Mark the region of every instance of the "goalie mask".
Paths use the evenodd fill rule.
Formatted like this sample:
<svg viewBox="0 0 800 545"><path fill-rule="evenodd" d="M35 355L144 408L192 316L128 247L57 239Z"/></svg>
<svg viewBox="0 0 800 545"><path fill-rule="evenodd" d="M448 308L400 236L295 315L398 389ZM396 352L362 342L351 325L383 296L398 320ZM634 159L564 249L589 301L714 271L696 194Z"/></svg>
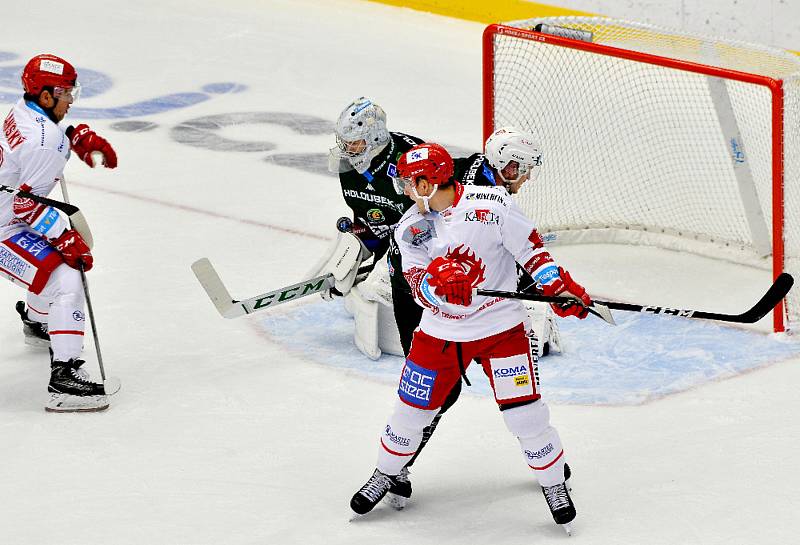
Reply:
<svg viewBox="0 0 800 545"><path fill-rule="evenodd" d="M452 158L445 148L437 144L420 144L412 148L400 157L397 163L397 176L393 178L395 188L398 193L404 193L413 198L426 212L430 211L429 202L440 186L446 186L453 182L454 166ZM419 195L417 191L417 185L422 178L434 186L430 195L424 196Z"/></svg>
<svg viewBox="0 0 800 545"><path fill-rule="evenodd" d="M540 175L542 160L542 156L540 148L534 136L528 133L511 128L501 128L492 133L485 143L485 156L488 162L495 170L506 188L516 192L523 181L534 180Z"/></svg>
<svg viewBox="0 0 800 545"><path fill-rule="evenodd" d="M360 97L354 101L343 110L338 119L335 129L337 146L330 149L329 164L330 170L334 172L342 172L353 169L360 173L365 173L373 159L386 147L390 140L390 135L386 125L386 115L383 109L366 97Z"/></svg>

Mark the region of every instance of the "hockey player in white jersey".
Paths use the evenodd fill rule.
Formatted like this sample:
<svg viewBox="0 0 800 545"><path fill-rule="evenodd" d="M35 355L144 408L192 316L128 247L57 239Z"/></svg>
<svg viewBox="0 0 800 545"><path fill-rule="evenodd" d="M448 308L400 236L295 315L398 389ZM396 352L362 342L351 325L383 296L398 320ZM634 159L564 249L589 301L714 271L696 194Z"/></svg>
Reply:
<svg viewBox="0 0 800 545"><path fill-rule="evenodd" d="M85 320L84 309L85 298L79 270L89 271L93 264L92 252L81 236L56 209L12 193L0 193L0 275L27 290L27 303L17 302L26 343L51 348L50 400L45 408L50 411L61 412L102 410L108 407L103 385L92 381L81 367ZM80 93L76 70L70 63L54 55L44 54L33 57L25 66L21 77L24 95L12 108L3 123L3 132L0 136L0 184L16 188L41 196L47 196L62 179L66 162L73 153L93 168L95 159L101 157L105 167L114 168L117 164L116 153L109 143L83 124L63 130L59 125Z"/></svg>
<svg viewBox="0 0 800 545"><path fill-rule="evenodd" d="M585 318L592 300L544 248L534 224L520 210L506 191L488 187L466 186L452 180L453 162L446 150L437 144L422 144L411 149L398 161L398 175L405 183L405 191L417 204L405 213L394 234L401 253L403 272L424 312L401 376L396 406L381 434L377 466L369 480L352 498L351 507L358 515L371 511L393 485L394 480L421 442L423 429L432 421L453 383L461 378L473 360L483 367L509 431L519 439L524 459L534 472L556 523L568 528L577 513L565 482L565 458L559 435L549 422L549 409L542 399L525 326L527 314L520 300L473 296L474 287L511 291L517 288L516 263L522 265L546 295L570 296L564 304L553 306L558 315Z"/></svg>

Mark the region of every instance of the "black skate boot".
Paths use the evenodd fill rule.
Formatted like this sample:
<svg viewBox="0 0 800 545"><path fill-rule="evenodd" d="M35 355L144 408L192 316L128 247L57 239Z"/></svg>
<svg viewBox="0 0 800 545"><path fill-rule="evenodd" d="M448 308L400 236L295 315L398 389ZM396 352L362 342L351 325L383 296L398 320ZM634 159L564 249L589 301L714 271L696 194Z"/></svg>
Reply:
<svg viewBox="0 0 800 545"><path fill-rule="evenodd" d="M48 412L93 412L105 410L109 405L103 384L92 382L87 372L80 368L85 362L79 359L72 359L66 362L54 360L51 364L51 376L48 388L50 395L50 400L45 408Z"/></svg>
<svg viewBox="0 0 800 545"><path fill-rule="evenodd" d="M412 493L412 489L410 480L408 467L406 465L398 475L394 477L394 481L386 496L386 500L393 509L402 510L406 505Z"/></svg>
<svg viewBox="0 0 800 545"><path fill-rule="evenodd" d="M350 504L352 510L358 515L363 515L371 511L386 495L392 487L401 487L398 476L393 476L387 475L376 469L370 478L352 498ZM410 482L407 488L410 496Z"/></svg>
<svg viewBox="0 0 800 545"><path fill-rule="evenodd" d="M17 301L15 308L23 322L23 331L25 338L25 343L32 346L43 347L50 347L50 338L48 332L48 328L47 324L42 323L30 320L23 301Z"/></svg>
<svg viewBox="0 0 800 545"><path fill-rule="evenodd" d="M555 522L563 528L571 536L571 530L570 523L576 518L576 511L565 482L549 487L542 487L542 491Z"/></svg>
<svg viewBox="0 0 800 545"><path fill-rule="evenodd" d="M564 472L565 484L568 492L572 492L571 477L571 470L568 464L566 462L564 465Z"/></svg>

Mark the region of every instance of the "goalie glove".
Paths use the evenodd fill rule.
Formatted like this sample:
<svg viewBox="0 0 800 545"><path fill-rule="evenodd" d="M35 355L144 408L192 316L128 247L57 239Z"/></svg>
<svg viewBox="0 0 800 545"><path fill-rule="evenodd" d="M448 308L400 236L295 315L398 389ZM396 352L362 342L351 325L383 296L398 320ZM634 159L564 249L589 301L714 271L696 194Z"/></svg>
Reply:
<svg viewBox="0 0 800 545"><path fill-rule="evenodd" d="M561 267L558 267L558 275L550 283L541 286L542 292L548 296L566 296L571 295L581 300L583 306L575 302L566 301L563 303L555 303L551 304L553 310L557 315L562 317L575 316L580 319L584 319L588 314L588 306L592 305L592 300L584 288L573 280L568 272Z"/></svg>

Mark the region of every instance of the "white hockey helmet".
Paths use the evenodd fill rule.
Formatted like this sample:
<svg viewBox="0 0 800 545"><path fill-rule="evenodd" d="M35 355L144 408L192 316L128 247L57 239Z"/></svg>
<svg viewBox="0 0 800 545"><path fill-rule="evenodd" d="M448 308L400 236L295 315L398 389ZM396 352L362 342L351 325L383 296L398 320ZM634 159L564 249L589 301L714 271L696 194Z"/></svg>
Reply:
<svg viewBox="0 0 800 545"><path fill-rule="evenodd" d="M540 146L532 134L509 127L497 129L485 142L485 156L488 162L496 171L505 184L512 184L529 173L529 180L535 180L541 172L542 156ZM507 180L502 171L513 161L518 164L518 173L516 178Z"/></svg>
<svg viewBox="0 0 800 545"><path fill-rule="evenodd" d="M335 129L337 146L330 150L331 159L330 164L333 170L341 172L341 168L335 170L335 163L347 162L353 168L360 173L365 172L374 157L380 153L390 141L390 135L386 125L386 115L383 109L366 97L360 97L355 100L342 111L337 121Z"/></svg>

